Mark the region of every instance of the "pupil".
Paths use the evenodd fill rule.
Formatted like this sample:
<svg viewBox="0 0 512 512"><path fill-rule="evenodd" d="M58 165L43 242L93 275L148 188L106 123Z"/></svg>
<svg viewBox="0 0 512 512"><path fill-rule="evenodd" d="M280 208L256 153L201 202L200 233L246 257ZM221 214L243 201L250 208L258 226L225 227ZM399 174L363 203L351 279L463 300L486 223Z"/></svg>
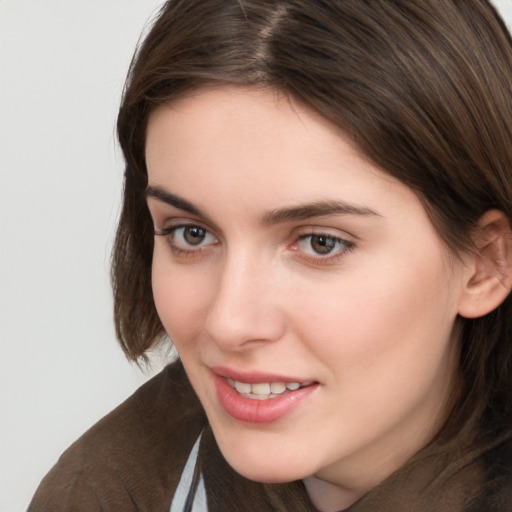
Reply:
<svg viewBox="0 0 512 512"><path fill-rule="evenodd" d="M187 227L184 231L184 237L187 242L192 245L198 245L204 240L205 236L205 230L199 227L195 226L193 227Z"/></svg>
<svg viewBox="0 0 512 512"><path fill-rule="evenodd" d="M319 235L311 237L311 245L315 252L322 254L327 254L331 252L334 248L336 242L331 238L326 236Z"/></svg>

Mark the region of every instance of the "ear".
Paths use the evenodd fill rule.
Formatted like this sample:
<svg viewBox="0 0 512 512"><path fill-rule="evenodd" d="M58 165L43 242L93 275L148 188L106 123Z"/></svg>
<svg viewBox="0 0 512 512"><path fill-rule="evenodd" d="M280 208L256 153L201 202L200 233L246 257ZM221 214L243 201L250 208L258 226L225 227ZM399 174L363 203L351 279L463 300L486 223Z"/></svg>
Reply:
<svg viewBox="0 0 512 512"><path fill-rule="evenodd" d="M498 210L489 210L480 218L474 231L473 241L476 248L475 252L469 255L467 269L464 279L464 288L460 300L458 313L463 317L470 318L477 318L485 315L499 306L511 291L512 285L512 249L510 224L505 214Z"/></svg>

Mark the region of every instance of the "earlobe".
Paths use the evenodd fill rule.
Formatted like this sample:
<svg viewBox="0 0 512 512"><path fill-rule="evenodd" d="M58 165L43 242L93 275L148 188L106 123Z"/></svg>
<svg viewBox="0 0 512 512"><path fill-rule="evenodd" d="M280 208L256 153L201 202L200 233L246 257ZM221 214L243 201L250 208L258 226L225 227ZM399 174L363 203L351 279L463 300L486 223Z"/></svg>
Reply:
<svg viewBox="0 0 512 512"><path fill-rule="evenodd" d="M485 315L498 307L505 299L512 289L512 244L510 224L504 213L498 210L488 210L480 219L476 227L474 235L475 253L470 255L466 273L464 279L464 287L460 301L458 313L464 318L477 318Z"/></svg>

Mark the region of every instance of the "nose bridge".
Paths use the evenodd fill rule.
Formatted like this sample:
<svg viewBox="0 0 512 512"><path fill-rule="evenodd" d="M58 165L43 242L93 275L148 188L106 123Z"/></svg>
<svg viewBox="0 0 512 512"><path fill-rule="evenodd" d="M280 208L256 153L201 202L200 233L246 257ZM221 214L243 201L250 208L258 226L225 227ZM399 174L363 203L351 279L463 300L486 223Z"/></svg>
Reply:
<svg viewBox="0 0 512 512"><path fill-rule="evenodd" d="M256 252L242 249L226 254L216 287L216 292L212 298L206 319L205 328L208 333L216 343L226 349L234 350L244 347L247 342L262 341L274 341L282 335L283 322L278 305L277 288L271 266Z"/></svg>

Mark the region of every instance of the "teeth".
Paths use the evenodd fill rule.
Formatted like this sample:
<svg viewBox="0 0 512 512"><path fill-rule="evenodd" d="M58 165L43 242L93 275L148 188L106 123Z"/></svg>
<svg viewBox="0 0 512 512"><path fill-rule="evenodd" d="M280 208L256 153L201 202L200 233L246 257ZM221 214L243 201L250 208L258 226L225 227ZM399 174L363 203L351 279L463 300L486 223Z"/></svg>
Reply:
<svg viewBox="0 0 512 512"><path fill-rule="evenodd" d="M234 386L235 384L235 388L239 393L243 394L250 393L251 391L251 385L252 384L235 381Z"/></svg>
<svg viewBox="0 0 512 512"><path fill-rule="evenodd" d="M252 394L261 395L269 395L271 391L271 387L269 383L258 383L250 385Z"/></svg>
<svg viewBox="0 0 512 512"><path fill-rule="evenodd" d="M270 385L270 389L273 394L280 394L284 392L287 388L286 383L276 382Z"/></svg>
<svg viewBox="0 0 512 512"><path fill-rule="evenodd" d="M306 382L302 384L295 382L283 383L285 382L259 383L248 383L227 379L230 386L236 389L237 392L248 398L259 400L265 400L270 398L274 398L288 391L293 391L311 384L313 382Z"/></svg>

